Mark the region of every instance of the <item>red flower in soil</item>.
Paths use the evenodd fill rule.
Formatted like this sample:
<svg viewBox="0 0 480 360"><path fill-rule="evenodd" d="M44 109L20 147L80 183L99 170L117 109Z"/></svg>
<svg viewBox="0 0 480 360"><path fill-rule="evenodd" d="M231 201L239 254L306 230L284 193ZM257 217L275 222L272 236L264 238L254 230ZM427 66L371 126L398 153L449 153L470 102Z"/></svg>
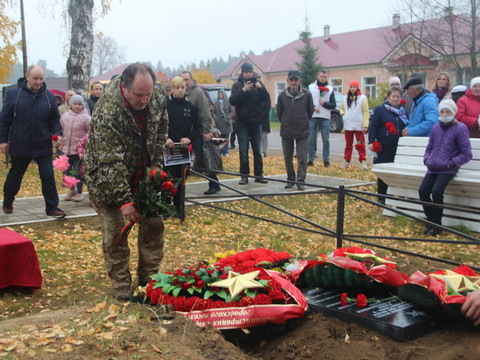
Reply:
<svg viewBox="0 0 480 360"><path fill-rule="evenodd" d="M167 173L163 171L160 171L160 179L163 179L167 177Z"/></svg>
<svg viewBox="0 0 480 360"><path fill-rule="evenodd" d="M380 142L376 141L375 140L372 144L373 151L376 153L380 153L382 150L382 146Z"/></svg>
<svg viewBox="0 0 480 360"><path fill-rule="evenodd" d="M178 192L178 188L175 188L171 190L170 193L170 197L172 197L176 196Z"/></svg>
<svg viewBox="0 0 480 360"><path fill-rule="evenodd" d="M174 185L173 184L171 181L167 181L162 184L162 189L166 191L171 190L172 190Z"/></svg>
<svg viewBox="0 0 480 360"><path fill-rule="evenodd" d="M368 302L368 298L363 294L359 294L356 299L356 303L358 307L363 307L367 306Z"/></svg>
<svg viewBox="0 0 480 360"><path fill-rule="evenodd" d="M59 136L57 135L52 135L51 141L52 139L53 142L57 142L59 140Z"/></svg>
<svg viewBox="0 0 480 360"><path fill-rule="evenodd" d="M400 102L401 105L406 105L407 103L408 102L404 99L401 99Z"/></svg>
<svg viewBox="0 0 480 360"><path fill-rule="evenodd" d="M348 305L347 298L347 293L342 293L340 298L340 302L341 306L345 306Z"/></svg>

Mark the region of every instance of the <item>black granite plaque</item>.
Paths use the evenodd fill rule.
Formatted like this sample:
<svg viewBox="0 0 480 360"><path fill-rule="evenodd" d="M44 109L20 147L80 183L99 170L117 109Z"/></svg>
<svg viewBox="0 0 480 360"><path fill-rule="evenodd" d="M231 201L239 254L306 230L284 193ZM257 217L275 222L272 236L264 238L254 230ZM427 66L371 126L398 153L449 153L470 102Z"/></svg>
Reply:
<svg viewBox="0 0 480 360"><path fill-rule="evenodd" d="M371 297L366 307L358 307L354 301L345 306L340 305L340 297L343 291L337 290L327 290L316 288L318 289L305 289L302 291L310 308L314 311L334 316L344 321L356 323L366 328L377 331L398 341L407 341L418 337L437 329L442 325L442 321L438 315L430 313L422 308L412 303L394 298Z"/></svg>

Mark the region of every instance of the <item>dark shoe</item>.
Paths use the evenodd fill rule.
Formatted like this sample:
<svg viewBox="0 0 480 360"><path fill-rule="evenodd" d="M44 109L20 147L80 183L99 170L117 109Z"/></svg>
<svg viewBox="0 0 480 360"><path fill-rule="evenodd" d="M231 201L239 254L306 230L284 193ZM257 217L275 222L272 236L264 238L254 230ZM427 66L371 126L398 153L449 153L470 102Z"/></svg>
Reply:
<svg viewBox="0 0 480 360"><path fill-rule="evenodd" d="M330 162L329 161L325 161L324 163L324 167L330 167Z"/></svg>
<svg viewBox="0 0 480 360"><path fill-rule="evenodd" d="M441 230L437 228L432 227L427 233L427 235L433 236L437 236L437 235L441 234Z"/></svg>
<svg viewBox="0 0 480 360"><path fill-rule="evenodd" d="M4 200L3 203L3 209L4 213L9 214L13 213L13 199L12 201Z"/></svg>
<svg viewBox="0 0 480 360"><path fill-rule="evenodd" d="M242 177L240 181L239 180L239 185L243 185L248 184L248 178L246 177Z"/></svg>
<svg viewBox="0 0 480 360"><path fill-rule="evenodd" d="M288 183L285 185L285 189L288 189L293 188L294 184L292 183Z"/></svg>
<svg viewBox="0 0 480 360"><path fill-rule="evenodd" d="M233 143L231 146L230 144L230 149L235 149L235 145Z"/></svg>
<svg viewBox="0 0 480 360"><path fill-rule="evenodd" d="M268 183L268 179L267 181L264 177L257 177L259 178L255 178L255 182L264 184Z"/></svg>
<svg viewBox="0 0 480 360"><path fill-rule="evenodd" d="M379 199L378 198L377 203L380 204L385 205L385 199L383 198Z"/></svg>
<svg viewBox="0 0 480 360"><path fill-rule="evenodd" d="M422 233L425 235L429 233L432 228L430 225L426 225L426 226Z"/></svg>
<svg viewBox="0 0 480 360"><path fill-rule="evenodd" d="M66 213L60 209L59 208L55 208L55 209L47 211L47 215L50 216L52 216L56 218L64 218L66 215Z"/></svg>
<svg viewBox="0 0 480 360"><path fill-rule="evenodd" d="M208 190L204 192L205 195L209 195L214 194L220 191L222 189L218 188L209 188Z"/></svg>
<svg viewBox="0 0 480 360"><path fill-rule="evenodd" d="M298 190L302 191L305 190L305 185L301 184L298 184L297 186Z"/></svg>
<svg viewBox="0 0 480 360"><path fill-rule="evenodd" d="M123 301L131 301L135 300L135 297L134 297L132 292L130 291L123 291L121 292L116 292L114 296L116 300Z"/></svg>
<svg viewBox="0 0 480 360"><path fill-rule="evenodd" d="M313 161L308 161L307 164L307 166L314 166Z"/></svg>

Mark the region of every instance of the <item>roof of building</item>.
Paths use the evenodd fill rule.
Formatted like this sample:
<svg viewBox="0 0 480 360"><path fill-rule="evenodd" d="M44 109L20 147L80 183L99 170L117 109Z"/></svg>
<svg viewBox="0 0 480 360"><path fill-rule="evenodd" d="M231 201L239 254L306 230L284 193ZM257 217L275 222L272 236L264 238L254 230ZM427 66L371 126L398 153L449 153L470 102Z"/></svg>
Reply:
<svg viewBox="0 0 480 360"><path fill-rule="evenodd" d="M131 64L132 63L126 63L115 68L102 74L92 78L90 78L90 83L97 81L111 80L113 76L122 74L123 70Z"/></svg>
<svg viewBox="0 0 480 360"><path fill-rule="evenodd" d="M381 63L393 52L398 49L401 43L409 38L419 41L416 36L408 35L418 33L418 28L422 27L424 34L426 31L431 46L423 46L431 51L452 52L449 48L444 45L448 43L448 31L449 23L444 17L423 22L403 24L396 28L389 26L349 32L338 34L327 34L327 38L323 36L311 38L311 45L317 49L317 60L326 68L333 68ZM264 55L250 55L246 57L264 73L284 72L299 67L295 64L301 62L301 57L296 50L305 47L301 40L296 40ZM468 26L462 16L454 16L456 32L468 33ZM230 76L237 70L244 59L240 59L223 71L219 76L223 77ZM456 40L456 53L468 53L468 43ZM421 55L422 64L429 64L433 62L426 57ZM392 60L391 66L399 65L397 60ZM412 59L410 55L404 62L410 63ZM424 30L426 28L434 31Z"/></svg>

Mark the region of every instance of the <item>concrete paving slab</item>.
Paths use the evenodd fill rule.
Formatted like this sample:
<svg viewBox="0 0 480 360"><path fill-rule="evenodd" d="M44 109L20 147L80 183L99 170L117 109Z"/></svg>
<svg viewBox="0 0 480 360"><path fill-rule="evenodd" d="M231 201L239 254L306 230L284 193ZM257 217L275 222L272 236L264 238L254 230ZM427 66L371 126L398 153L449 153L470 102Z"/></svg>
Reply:
<svg viewBox="0 0 480 360"><path fill-rule="evenodd" d="M205 195L202 193L208 189L208 184L206 181L191 183L187 183L186 196L186 205L193 205L188 199L202 203L224 201L229 201L243 199L253 195L260 196L291 195L310 193L321 190L322 186L337 187L342 185L346 187L356 187L366 185L373 185L373 182L369 182L310 174L307 175L306 189L300 192L295 186L290 189L285 189L286 179L285 174L266 177L270 181L266 184L256 183L252 177L247 185L238 185L238 179L221 180L222 188L220 192L214 195ZM44 200L42 196L38 197L17 198L14 203L14 210L12 214L6 214L0 211L0 227L47 221L62 221L46 215ZM84 202L64 201L65 195L60 195L60 202L59 207L68 214L65 219L90 216L97 216L95 211L90 205L88 195L86 193Z"/></svg>

